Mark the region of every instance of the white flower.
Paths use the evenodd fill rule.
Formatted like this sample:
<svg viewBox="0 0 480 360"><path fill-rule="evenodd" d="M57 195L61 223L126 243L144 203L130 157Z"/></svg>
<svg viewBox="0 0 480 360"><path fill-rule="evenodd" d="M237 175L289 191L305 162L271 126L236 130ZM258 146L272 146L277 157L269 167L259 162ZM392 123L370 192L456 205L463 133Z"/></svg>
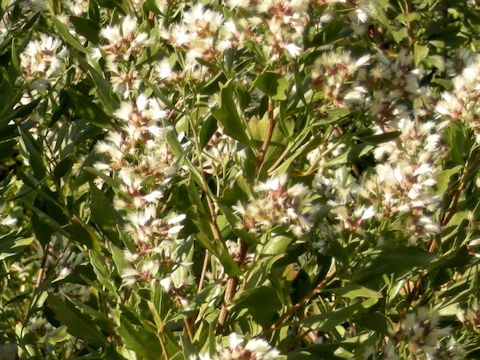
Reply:
<svg viewBox="0 0 480 360"><path fill-rule="evenodd" d="M371 56L369 55L364 55L357 60L355 64L356 67L360 67L368 64L369 61Z"/></svg>
<svg viewBox="0 0 480 360"><path fill-rule="evenodd" d="M9 216L0 220L0 225L2 225L10 227L15 226L17 222L17 219L15 217Z"/></svg>
<svg viewBox="0 0 480 360"><path fill-rule="evenodd" d="M297 45L293 43L290 43L285 46L285 48L290 56L294 58L299 56L301 52L302 49Z"/></svg>
<svg viewBox="0 0 480 360"><path fill-rule="evenodd" d="M163 194L161 191L156 190L154 191L153 191L147 195L146 195L142 198L148 202L155 202L160 198L164 195Z"/></svg>
<svg viewBox="0 0 480 360"><path fill-rule="evenodd" d="M163 287L166 292L169 292L171 288L172 282L171 278L169 277L161 279L159 283Z"/></svg>
<svg viewBox="0 0 480 360"><path fill-rule="evenodd" d="M131 33L134 33L137 28L137 20L132 17L128 15L124 18L124 19L122 23L122 32L124 36L125 36Z"/></svg>
<svg viewBox="0 0 480 360"><path fill-rule="evenodd" d="M180 214L172 217L168 220L168 225L177 224L183 221L186 217L186 215L184 214Z"/></svg>
<svg viewBox="0 0 480 360"><path fill-rule="evenodd" d="M173 78L175 74L172 69L171 67L168 59L164 59L156 66L156 70L158 75L160 79L166 79L168 80Z"/></svg>
<svg viewBox="0 0 480 360"><path fill-rule="evenodd" d="M132 268L126 268L122 271L121 275L122 279L122 284L123 282L124 286L130 286L136 283L136 279L139 274L140 273L136 270Z"/></svg>
<svg viewBox="0 0 480 360"><path fill-rule="evenodd" d="M23 72L27 78L39 76L49 78L59 75L64 64L68 53L66 48L62 46L62 42L58 39L44 34L40 34L39 39L30 41L25 51L20 56L20 64Z"/></svg>
<svg viewBox="0 0 480 360"><path fill-rule="evenodd" d="M236 348L243 343L243 339L240 337L234 332L229 335L229 346L231 349L235 349Z"/></svg>
<svg viewBox="0 0 480 360"><path fill-rule="evenodd" d="M272 177L265 183L261 183L255 187L255 191L276 191L280 189L286 182L287 178L285 174L283 174L276 176Z"/></svg>
<svg viewBox="0 0 480 360"><path fill-rule="evenodd" d="M374 206L371 206L369 207L363 211L363 213L361 217L362 220L366 220L371 218L376 215L374 214L376 213L375 210Z"/></svg>

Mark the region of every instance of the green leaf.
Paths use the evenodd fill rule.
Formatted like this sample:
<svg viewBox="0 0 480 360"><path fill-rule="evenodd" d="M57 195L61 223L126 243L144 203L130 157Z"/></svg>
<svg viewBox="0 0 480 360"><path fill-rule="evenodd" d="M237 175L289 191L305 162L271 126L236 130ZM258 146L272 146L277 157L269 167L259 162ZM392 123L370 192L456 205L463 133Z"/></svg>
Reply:
<svg viewBox="0 0 480 360"><path fill-rule="evenodd" d="M231 79L221 88L220 98L221 100L219 106L212 111L212 114L216 120L222 124L224 129L224 133L236 140L245 144L250 145L250 140L245 131L246 125L238 113L237 106L234 100L234 85Z"/></svg>
<svg viewBox="0 0 480 360"><path fill-rule="evenodd" d="M89 166L85 166L84 169L85 171L97 176L103 179L105 182L107 184L113 188L118 188L120 185L119 181L114 180L103 172L93 167Z"/></svg>
<svg viewBox="0 0 480 360"><path fill-rule="evenodd" d="M112 121L111 117L107 115L103 109L86 96L70 88L67 92L71 102L73 105L75 110L75 114L77 118L82 118L86 119L91 123L101 128L112 129Z"/></svg>
<svg viewBox="0 0 480 360"><path fill-rule="evenodd" d="M95 88L98 94L100 100L106 111L110 113L117 108L118 108L119 104L118 100L112 94L112 90L110 82L106 80L104 76L99 69L97 70L89 64L86 60L81 57L77 57L78 63L81 70L90 75L91 78L95 84Z"/></svg>
<svg viewBox="0 0 480 360"><path fill-rule="evenodd" d="M430 264L429 269L431 271L435 269L445 269L468 265L473 259L466 246L462 246L454 251L437 259Z"/></svg>
<svg viewBox="0 0 480 360"><path fill-rule="evenodd" d="M115 324L108 316L92 308L84 303L80 301L74 300L69 300L77 309L81 311L81 313L86 315L90 317L100 329L110 332L112 331Z"/></svg>
<svg viewBox="0 0 480 360"><path fill-rule="evenodd" d="M111 247L111 251L113 259L117 268L117 272L121 275L122 275L124 269L125 269L131 266L130 265L128 261L126 260L124 252L121 249L116 246L112 244Z"/></svg>
<svg viewBox="0 0 480 360"><path fill-rule="evenodd" d="M19 74L21 70L20 69L19 56L17 51L17 47L15 45L15 38L12 39L11 52L11 58L12 64L15 70L16 70Z"/></svg>
<svg viewBox="0 0 480 360"><path fill-rule="evenodd" d="M169 145L172 151L177 158L182 160L186 163L195 182L205 191L209 191L209 189L204 189L203 186L202 176L197 168L193 164L190 160L188 156L186 156L182 147L178 140L178 136L175 130L174 129L167 131L166 138Z"/></svg>
<svg viewBox="0 0 480 360"><path fill-rule="evenodd" d="M0 160L4 159L8 159L8 160L12 159L12 154L16 153L15 146L17 145L17 141L15 140L7 140L9 141L4 141L0 142Z"/></svg>
<svg viewBox="0 0 480 360"><path fill-rule="evenodd" d="M52 294L48 296L47 301L48 305L55 315L55 317L60 323L65 325L69 333L74 336L84 340L93 345L107 345L108 343L89 316L83 314L76 308L72 302L67 299L63 300L58 296Z"/></svg>
<svg viewBox="0 0 480 360"><path fill-rule="evenodd" d="M46 173L46 168L44 159L42 155L43 151L39 143L33 137L29 132L23 131L21 127L19 127L18 130L21 135L23 147L24 147L26 154L35 175L36 179L41 180L45 177Z"/></svg>
<svg viewBox="0 0 480 360"><path fill-rule="evenodd" d="M111 280L111 273L106 267L104 263L105 259L106 258L99 253L94 251L89 251L90 261L93 267L94 271L97 276L98 281L108 290L114 294L117 294L117 288Z"/></svg>
<svg viewBox="0 0 480 360"><path fill-rule="evenodd" d="M285 254L286 251L293 239L290 237L280 235L274 237L269 241L267 243L263 249L261 254L270 256L279 255Z"/></svg>
<svg viewBox="0 0 480 360"><path fill-rule="evenodd" d="M367 154L374 149L374 146L367 143L360 144L356 144L350 147L350 150L329 161L325 163L324 167L337 166L356 161L359 158Z"/></svg>
<svg viewBox="0 0 480 360"><path fill-rule="evenodd" d="M388 132L380 134L373 135L360 138L363 141L370 144L374 144L374 145L391 141L397 138L401 135L401 131L391 131L393 132Z"/></svg>
<svg viewBox="0 0 480 360"><path fill-rule="evenodd" d="M70 16L69 18L74 27L76 32L85 37L89 41L95 44L99 43L99 38L100 26L95 22L87 18L80 17L76 16Z"/></svg>
<svg viewBox="0 0 480 360"><path fill-rule="evenodd" d="M274 72L267 71L258 76L254 83L257 88L270 97L275 100L287 100L286 92L288 88L288 84L287 80L280 75Z"/></svg>
<svg viewBox="0 0 480 360"><path fill-rule="evenodd" d="M462 165L458 165L452 168L443 170L437 173L436 177L437 185L438 190L439 194L444 194L447 190L452 176L460 172L460 171L463 167Z"/></svg>
<svg viewBox="0 0 480 360"><path fill-rule="evenodd" d="M217 125L216 121L214 117L209 117L203 123L200 130L200 148L204 148L207 144L217 129Z"/></svg>
<svg viewBox="0 0 480 360"><path fill-rule="evenodd" d="M390 334L389 319L384 315L378 312L369 312L367 313L363 313L356 316L356 322L361 326L374 331L378 333L378 334L382 334L386 335Z"/></svg>
<svg viewBox="0 0 480 360"><path fill-rule="evenodd" d="M420 267L427 267L436 257L436 256L420 248L411 246L400 246L398 247L388 247L384 249L378 254L374 255L363 268L361 268L354 274L353 279L356 283L364 283L381 275L386 274L399 274L405 271Z"/></svg>
<svg viewBox="0 0 480 360"><path fill-rule="evenodd" d="M360 336L354 337L342 342L335 341L318 344L311 345L304 348L300 350L294 351L288 354L287 360L319 360L317 359L326 360L337 360L338 358L335 354L338 348L346 349L350 351L355 351L358 347L358 345L365 342L368 338L367 336L364 335Z"/></svg>
<svg viewBox="0 0 480 360"><path fill-rule="evenodd" d="M74 220L67 228L66 226L66 230L70 235L70 239L76 242L81 245L83 245L90 249L93 249L99 252L100 248L99 240L92 230L87 229L88 225L85 225L78 221Z"/></svg>
<svg viewBox="0 0 480 360"><path fill-rule="evenodd" d="M73 165L75 161L75 157L71 154L67 156L61 161L58 164L55 168L53 174L54 180L58 180L64 176L70 171L71 171Z"/></svg>
<svg viewBox="0 0 480 360"><path fill-rule="evenodd" d="M422 61L424 59L428 56L429 50L428 46L420 45L416 43L414 46L414 56L415 66L418 68L419 65Z"/></svg>
<svg viewBox="0 0 480 360"><path fill-rule="evenodd" d="M347 282L340 288L335 288L325 289L321 292L332 293L339 297L349 298L351 299L359 297L376 298L381 298L383 297L382 293L367 288L356 284Z"/></svg>
<svg viewBox="0 0 480 360"><path fill-rule="evenodd" d="M119 220L116 212L112 204L112 201L92 183L90 184L91 204L90 202L91 217L94 223L100 227L105 233L114 239L118 239L117 225L119 224Z"/></svg>
<svg viewBox="0 0 480 360"><path fill-rule="evenodd" d="M436 67L442 73L445 69L445 59L443 56L439 55L432 55L424 59L424 63L429 66L432 67ZM435 81L443 85L444 87L446 84L446 90L451 90L451 80L449 79L435 79Z"/></svg>
<svg viewBox="0 0 480 360"><path fill-rule="evenodd" d="M354 354L351 352L342 347L338 347L334 352L334 355L339 358L350 359L354 357Z"/></svg>
<svg viewBox="0 0 480 360"><path fill-rule="evenodd" d="M7 235L0 236L0 260L4 260L4 259L22 252L27 247L32 243L34 239L33 237L27 238L14 238L9 234L5 234Z"/></svg>
<svg viewBox="0 0 480 360"><path fill-rule="evenodd" d="M407 28L403 27L401 29L397 30L391 32L395 42L399 43L402 42L403 39L407 38L408 34L408 32Z"/></svg>
<svg viewBox="0 0 480 360"><path fill-rule="evenodd" d="M44 225L45 225L52 230L57 232L68 238L69 238L69 235L62 226L57 221L57 220L50 216L46 213L34 205L27 203L25 203L25 207L32 211L35 215L39 222L40 227L40 223Z"/></svg>
<svg viewBox="0 0 480 360"><path fill-rule="evenodd" d="M365 311L372 306L377 303L378 299L370 299L359 303L336 310L317 315L312 315L305 319L294 323L296 325L311 328L317 331L326 331L324 332L334 331L336 326L340 325L345 322L352 318L358 314Z"/></svg>
<svg viewBox="0 0 480 360"><path fill-rule="evenodd" d="M208 222L194 221L197 226L201 231L195 235L196 241L203 247L211 252L220 262L224 268L226 273L231 276L237 276L241 274L241 270L229 254L227 248L222 244L218 244L218 242L213 239L213 235L210 230L205 230L209 228ZM208 233L211 236L207 236Z"/></svg>
<svg viewBox="0 0 480 360"><path fill-rule="evenodd" d="M248 309L249 314L252 316L253 320L263 327L265 327L272 324L282 304L275 289L267 286L261 286L256 288L247 290L242 293L239 299L235 301L235 308L242 309Z"/></svg>
<svg viewBox="0 0 480 360"><path fill-rule="evenodd" d="M79 51L83 53L87 53L87 51L78 40L73 37L70 33L66 25L56 18L56 17L53 16L50 18L53 23L64 40L65 41L74 48Z"/></svg>
<svg viewBox="0 0 480 360"><path fill-rule="evenodd" d="M123 316L121 316L121 323L118 329L118 333L122 338L127 348L133 351L142 358L150 360L157 360L161 358L162 350L158 337L154 334L148 331L143 327L135 327Z"/></svg>

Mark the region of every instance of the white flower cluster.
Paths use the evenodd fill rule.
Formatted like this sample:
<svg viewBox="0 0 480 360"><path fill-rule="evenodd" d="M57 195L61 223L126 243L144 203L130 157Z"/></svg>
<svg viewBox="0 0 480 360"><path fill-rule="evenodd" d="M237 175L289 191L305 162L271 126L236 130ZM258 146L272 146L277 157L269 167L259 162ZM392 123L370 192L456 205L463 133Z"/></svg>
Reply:
<svg viewBox="0 0 480 360"><path fill-rule="evenodd" d="M446 347L443 347L443 341L450 336L450 328L439 328L439 316L437 312L432 311L425 307L421 307L413 313L409 313L399 324L399 328L392 336L392 340L387 343L384 353L384 358L391 360L404 358L398 355L398 350L407 351L409 358L428 360L439 359L461 359L461 352L452 337Z"/></svg>
<svg viewBox="0 0 480 360"><path fill-rule="evenodd" d="M223 133L222 129L220 129L214 134L213 134L207 145L204 149L205 159L203 166L204 171L208 173L213 174L227 164L229 160L238 156L237 147L237 142L233 139Z"/></svg>
<svg viewBox="0 0 480 360"><path fill-rule="evenodd" d="M363 76L363 81L368 91L368 96L369 112L371 116L384 123L397 118L403 116L409 109L406 103L412 104L417 97L426 91L419 86L420 71L413 66L413 56L408 50L402 50L393 58L383 53L378 53L372 61L372 67Z"/></svg>
<svg viewBox="0 0 480 360"><path fill-rule="evenodd" d="M102 56L105 54L108 68L114 72L118 72L118 66L120 62L126 62L130 60L132 56L137 56L141 53L150 45L152 41L147 33L139 30L137 20L130 16L125 16L122 21L121 25L112 25L101 29L100 35L109 42L96 51L96 57Z"/></svg>
<svg viewBox="0 0 480 360"><path fill-rule="evenodd" d="M229 345L225 347L219 345L216 352L213 356L207 355L192 356L191 360L277 360L280 354L279 351L271 347L265 340L254 338L247 341L238 336L235 332L229 335Z"/></svg>
<svg viewBox="0 0 480 360"><path fill-rule="evenodd" d="M227 2L231 8L240 8L244 11L249 11L249 15L239 21L239 25L248 35L249 39L261 45L267 56L277 60L281 54L286 54L294 58L300 55L302 48L302 39L304 29L309 19L308 14L308 7L311 1L309 0L277 0L259 1L261 2L246 0L231 0Z"/></svg>
<svg viewBox="0 0 480 360"><path fill-rule="evenodd" d="M286 185L287 179L286 175L272 176L267 182L258 184L254 189L256 194L247 205L239 203L234 207L235 212L243 218L240 227L252 233L256 233L265 231L279 225L287 225L289 230L296 236L300 237L309 231L311 224L305 215L308 205L306 198L308 191L306 187L300 184L296 184L289 188Z"/></svg>
<svg viewBox="0 0 480 360"><path fill-rule="evenodd" d="M434 195L436 183L435 177L443 149L438 127L434 122L426 118L425 112L414 107L414 98L421 93L418 87L418 71L412 69L412 56L405 51L401 51L394 62L382 54L369 58L365 57L355 61L346 53L327 55L323 56L314 67L312 78L314 82L319 80L326 97L330 94L334 106L349 106L348 100L356 97L344 93L348 89L366 97L364 102L373 119L376 119L375 136L379 137L396 133L400 134L395 139L377 144L373 149L374 159L377 165L362 174L356 168L352 169L358 179L346 175L344 167L334 171L329 168L329 161L341 156L345 144L340 142L341 132L334 133L322 147L309 153L307 157L311 166L318 165L317 184L319 192L330 207L334 217L338 222L338 229L360 234L366 230L370 219L381 221L395 216L401 226L413 242L422 237L428 237L439 231L440 225L434 217L440 203L440 198ZM363 66L370 62L374 63L370 67Z"/></svg>
<svg viewBox="0 0 480 360"><path fill-rule="evenodd" d="M171 266L175 265L172 255L175 248L182 241L177 238L185 215L169 214L165 213L164 190L169 184L172 176L176 175L173 156L165 138L167 129L158 122L166 116L159 101L140 93L134 102L122 102L119 109L113 113L122 123L121 131L111 131L106 140L97 144L97 152L106 155L106 161L96 163L95 167L108 175L112 172L120 184L114 202L117 209L126 213L125 231L129 234L136 247L136 252L125 257L132 264L122 275L125 285L131 285L136 282L155 279L159 271L160 262L156 257L161 257L161 261Z"/></svg>
<svg viewBox="0 0 480 360"><path fill-rule="evenodd" d="M480 98L480 54L473 56L466 56L467 66L461 72L461 73L453 78L453 85L454 87L452 91L447 91L442 94L442 100L439 101L435 109L440 118L443 119L441 127L445 127L458 121L464 121L475 133L477 143L480 143L480 109L477 102Z"/></svg>
<svg viewBox="0 0 480 360"><path fill-rule="evenodd" d="M64 69L68 54L68 51L59 39L45 34L40 34L38 39L30 41L25 50L20 56L20 64L22 73L27 81L35 80L34 83L38 86L42 87L51 82L55 81L61 74Z"/></svg>
<svg viewBox="0 0 480 360"><path fill-rule="evenodd" d="M433 214L438 208L440 199L432 194L436 183L434 176L436 169L436 160L441 152L440 137L436 132L436 127L433 122L418 123L408 118L401 118L397 124L392 123L391 130L396 130L401 132L400 136L394 141L387 142L380 145L374 150L375 159L380 163L376 166L376 174L367 183L365 187L369 193L368 198L378 206L384 218L394 215L408 215L404 222L406 228L413 237L438 232L439 226L433 218Z"/></svg>
<svg viewBox="0 0 480 360"><path fill-rule="evenodd" d="M357 73L360 68L368 64L370 56L368 55L363 56L356 60L351 57L350 53L344 51L339 53L333 52L324 53L317 59L312 69L312 83L315 88L321 89L324 93L324 98L330 101L334 107L342 107L353 102L364 101L366 90L360 84L356 83Z"/></svg>

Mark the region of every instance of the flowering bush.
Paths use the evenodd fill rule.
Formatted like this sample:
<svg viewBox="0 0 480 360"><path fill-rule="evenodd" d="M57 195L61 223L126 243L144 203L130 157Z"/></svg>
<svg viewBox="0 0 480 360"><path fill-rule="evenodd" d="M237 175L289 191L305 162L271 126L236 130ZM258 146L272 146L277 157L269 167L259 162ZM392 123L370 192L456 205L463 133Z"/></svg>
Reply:
<svg viewBox="0 0 480 360"><path fill-rule="evenodd" d="M480 5L477 1L389 0L50 0L46 1L4 0L0 6L0 262L0 358L13 359L289 359L468 359L480 357L479 265L480 67Z"/></svg>

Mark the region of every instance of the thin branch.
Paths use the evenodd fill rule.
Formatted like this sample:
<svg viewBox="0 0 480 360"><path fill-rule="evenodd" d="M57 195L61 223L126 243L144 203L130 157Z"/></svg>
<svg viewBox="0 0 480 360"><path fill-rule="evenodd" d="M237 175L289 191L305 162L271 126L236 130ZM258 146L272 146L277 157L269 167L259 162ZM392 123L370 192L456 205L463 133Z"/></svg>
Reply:
<svg viewBox="0 0 480 360"><path fill-rule="evenodd" d="M460 196L466 185L467 181L471 176L472 172L477 168L480 163L480 156L476 156L466 169L462 177L458 186L453 190L453 194L448 208L443 215L440 221L440 232L442 232L455 214L457 209L458 203ZM415 284L413 290L409 294L406 301L410 304L420 291L423 285L425 279L425 275L421 274L418 278ZM432 239L428 251L430 253L434 253L436 250L436 244L435 239Z"/></svg>
<svg viewBox="0 0 480 360"><path fill-rule="evenodd" d="M37 273L37 276L35 284L35 289L38 289L41 283L45 272L47 259L48 257L48 249L50 242L47 242L41 262L40 266Z"/></svg>
<svg viewBox="0 0 480 360"><path fill-rule="evenodd" d="M238 285L239 279L238 275L233 277L230 277L227 281L224 299L217 324L216 333L218 336L222 332L227 320L229 312L228 310L228 306L232 301L236 291ZM243 241L239 241L239 249L240 253L237 263L240 267L242 265L245 259L247 251L247 245Z"/></svg>
<svg viewBox="0 0 480 360"><path fill-rule="evenodd" d="M208 264L210 259L210 255L207 249L205 252L204 260L200 277L197 292L197 294L201 292L203 289L203 285L205 278L206 272L208 268Z"/></svg>
<svg viewBox="0 0 480 360"><path fill-rule="evenodd" d="M217 335L222 332L227 320L229 312L228 307L232 300L237 289L239 280L238 275L230 278L227 281L224 298L217 325L216 332ZM263 163L264 163L265 157L271 142L275 126L274 109L274 100L269 98L268 109L268 128L260 151L257 158L256 172L257 176ZM237 264L241 267L246 256L247 246L244 242L240 240L240 255Z"/></svg>
<svg viewBox="0 0 480 360"><path fill-rule="evenodd" d="M323 288L336 274L336 267L333 267L321 282L305 296L297 303L292 306L289 310L278 318L269 328L264 330L262 335L267 336L280 327L294 314L313 297L319 293Z"/></svg>
<svg viewBox="0 0 480 360"><path fill-rule="evenodd" d="M260 151L257 158L256 173L258 173L265 159L265 157L271 142L275 126L274 111L274 100L269 98L268 109L268 125L267 132L265 137Z"/></svg>

